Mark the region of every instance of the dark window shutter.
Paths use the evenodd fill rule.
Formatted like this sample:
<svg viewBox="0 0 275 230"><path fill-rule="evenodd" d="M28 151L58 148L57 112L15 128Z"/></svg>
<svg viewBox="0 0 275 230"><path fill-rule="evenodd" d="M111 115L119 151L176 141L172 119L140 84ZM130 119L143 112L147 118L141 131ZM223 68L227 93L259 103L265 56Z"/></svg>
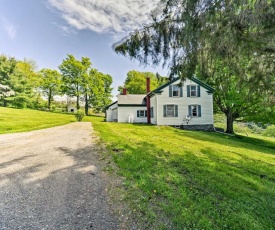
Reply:
<svg viewBox="0 0 275 230"><path fill-rule="evenodd" d="M200 85L198 85L197 88L198 94L197 94L199 98L200 96Z"/></svg>
<svg viewBox="0 0 275 230"><path fill-rule="evenodd" d="M198 117L201 117L201 105L198 105Z"/></svg>
<svg viewBox="0 0 275 230"><path fill-rule="evenodd" d="M167 116L166 111L166 105L164 105L163 108L163 116L166 117Z"/></svg>
<svg viewBox="0 0 275 230"><path fill-rule="evenodd" d="M172 97L172 85L169 85L169 97Z"/></svg>
<svg viewBox="0 0 275 230"><path fill-rule="evenodd" d="M183 88L184 87L180 86L180 97L183 97Z"/></svg>
<svg viewBox="0 0 275 230"><path fill-rule="evenodd" d="M187 85L187 97L190 97L190 85Z"/></svg>
<svg viewBox="0 0 275 230"><path fill-rule="evenodd" d="M145 117L147 117L147 111L145 109Z"/></svg>
<svg viewBox="0 0 275 230"><path fill-rule="evenodd" d="M175 117L178 117L178 105L175 105Z"/></svg>
<svg viewBox="0 0 275 230"><path fill-rule="evenodd" d="M188 105L188 115L192 117L191 109L191 105Z"/></svg>
<svg viewBox="0 0 275 230"><path fill-rule="evenodd" d="M137 112L137 117L139 117L139 109Z"/></svg>

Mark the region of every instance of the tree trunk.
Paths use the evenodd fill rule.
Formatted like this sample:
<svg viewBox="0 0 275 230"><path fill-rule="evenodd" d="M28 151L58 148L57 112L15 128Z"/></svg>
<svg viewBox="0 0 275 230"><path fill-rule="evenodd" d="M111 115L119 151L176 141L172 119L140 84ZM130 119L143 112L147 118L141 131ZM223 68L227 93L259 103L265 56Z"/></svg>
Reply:
<svg viewBox="0 0 275 230"><path fill-rule="evenodd" d="M7 107L7 102L4 97L3 102L3 106L6 107Z"/></svg>
<svg viewBox="0 0 275 230"><path fill-rule="evenodd" d="M233 134L234 134L233 124L234 120L232 111L229 109L228 109L225 114L226 114L227 121L226 132L226 133Z"/></svg>
<svg viewBox="0 0 275 230"><path fill-rule="evenodd" d="M80 108L79 101L79 98L81 97L77 96L77 110L81 109Z"/></svg>
<svg viewBox="0 0 275 230"><path fill-rule="evenodd" d="M48 101L48 108L50 111L51 107L51 98L52 94L51 90L49 90Z"/></svg>
<svg viewBox="0 0 275 230"><path fill-rule="evenodd" d="M85 94L85 113L87 117L89 114L89 110L88 112L89 109L88 96L89 95Z"/></svg>

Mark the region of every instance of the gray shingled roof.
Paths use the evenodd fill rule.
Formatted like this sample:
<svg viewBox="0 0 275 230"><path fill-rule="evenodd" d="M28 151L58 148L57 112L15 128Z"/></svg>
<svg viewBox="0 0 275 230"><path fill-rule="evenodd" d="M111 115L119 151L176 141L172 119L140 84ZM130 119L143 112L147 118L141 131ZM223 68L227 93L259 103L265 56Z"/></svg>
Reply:
<svg viewBox="0 0 275 230"><path fill-rule="evenodd" d="M118 95L118 105L146 105L146 99L145 101L146 95L144 94L145 95L133 94L129 94L125 95Z"/></svg>

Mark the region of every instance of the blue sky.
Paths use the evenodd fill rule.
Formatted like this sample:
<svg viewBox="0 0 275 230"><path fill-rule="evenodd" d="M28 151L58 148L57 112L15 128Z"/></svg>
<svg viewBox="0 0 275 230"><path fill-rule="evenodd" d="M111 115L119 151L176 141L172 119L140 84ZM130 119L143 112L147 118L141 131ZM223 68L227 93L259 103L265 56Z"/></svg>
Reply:
<svg viewBox="0 0 275 230"><path fill-rule="evenodd" d="M122 84L126 77L127 72L131 70L158 72L162 75L166 75L168 71L161 68L155 68L140 66L137 61L132 61L123 56L116 54L112 49L112 44L118 41L130 32L140 27L147 22L151 11L157 7L157 0L47 0L0 0L0 53L19 59L27 58L36 61L38 70L45 68L57 69L67 54L72 54L77 58L88 57L92 60L93 67L104 73L110 74L113 78L114 95L117 94L117 87Z"/></svg>

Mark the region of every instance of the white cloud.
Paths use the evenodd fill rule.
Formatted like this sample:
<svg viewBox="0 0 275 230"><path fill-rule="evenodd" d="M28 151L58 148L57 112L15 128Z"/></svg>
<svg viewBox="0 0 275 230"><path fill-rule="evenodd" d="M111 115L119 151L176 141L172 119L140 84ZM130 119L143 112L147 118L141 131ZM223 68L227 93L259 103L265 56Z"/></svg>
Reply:
<svg viewBox="0 0 275 230"><path fill-rule="evenodd" d="M150 15L151 11L156 8L158 0L150 0L152 1L144 0L48 0L49 4L56 9L61 13L61 17L72 27L76 29L81 30L85 29L94 31L98 33L125 34L130 32L141 27L142 25L147 23Z"/></svg>
<svg viewBox="0 0 275 230"><path fill-rule="evenodd" d="M13 39L11 40L15 39L17 33L17 29L14 24L13 24L7 20L7 19L3 17L2 20L3 25L4 29L7 33L10 39Z"/></svg>

